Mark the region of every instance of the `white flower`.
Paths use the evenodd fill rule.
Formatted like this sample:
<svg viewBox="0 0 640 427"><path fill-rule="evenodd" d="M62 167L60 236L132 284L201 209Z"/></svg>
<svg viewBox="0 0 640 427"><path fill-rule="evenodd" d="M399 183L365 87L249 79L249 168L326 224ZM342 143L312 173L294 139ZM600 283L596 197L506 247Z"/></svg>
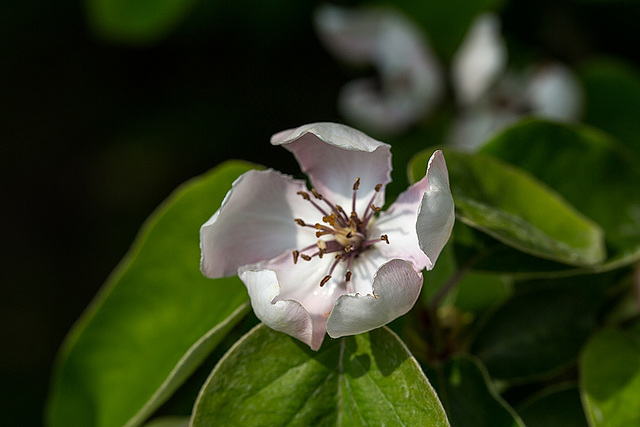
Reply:
<svg viewBox="0 0 640 427"><path fill-rule="evenodd" d="M379 327L404 314L412 308L421 290L423 268L431 269L450 235L454 220L454 208L444 156L438 151L431 157L425 177L410 187L384 213L378 208L384 204L384 188L390 180L391 158L389 146L347 126L328 123L315 123L279 133L272 137L271 144L282 145L294 154L313 186L309 191L304 182L271 170L248 172L237 178L218 211L201 227L202 272L212 278L237 274L246 285L256 316L268 326L296 337L315 350L319 349L326 333L335 338L365 332Z"/></svg>

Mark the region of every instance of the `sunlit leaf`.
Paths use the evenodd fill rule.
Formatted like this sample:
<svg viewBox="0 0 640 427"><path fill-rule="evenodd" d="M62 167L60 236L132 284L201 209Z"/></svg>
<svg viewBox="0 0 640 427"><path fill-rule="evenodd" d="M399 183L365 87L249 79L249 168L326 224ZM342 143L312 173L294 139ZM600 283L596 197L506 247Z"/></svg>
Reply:
<svg viewBox="0 0 640 427"><path fill-rule="evenodd" d="M238 342L220 362L203 388L196 404L192 420L194 426L237 426L241 425L264 426L295 425L408 425L445 426L449 425L440 402L416 361L396 335L385 327L368 333L336 340L327 339L320 351L315 352L293 338L260 325Z"/></svg>
<svg viewBox="0 0 640 427"><path fill-rule="evenodd" d="M252 168L248 163L228 162L185 184L173 193L147 220L131 249L105 285L102 291L69 335L59 357L49 406L48 421L51 426L109 426L138 425L176 389L249 309L247 292L237 277L214 280L206 279L199 270L199 227L215 212L232 183L240 174Z"/></svg>

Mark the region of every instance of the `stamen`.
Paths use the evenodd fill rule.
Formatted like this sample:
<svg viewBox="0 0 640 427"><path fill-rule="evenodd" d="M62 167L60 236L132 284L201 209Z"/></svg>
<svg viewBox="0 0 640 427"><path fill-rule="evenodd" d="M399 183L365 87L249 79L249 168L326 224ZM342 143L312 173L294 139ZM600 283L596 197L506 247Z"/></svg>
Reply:
<svg viewBox="0 0 640 427"><path fill-rule="evenodd" d="M388 244L389 244L389 240L387 235L386 234L382 234L384 235L381 235L380 240L384 241Z"/></svg>
<svg viewBox="0 0 640 427"><path fill-rule="evenodd" d="M327 246L325 241L321 240L318 240L317 245L320 250L326 250Z"/></svg>
<svg viewBox="0 0 640 427"><path fill-rule="evenodd" d="M293 256L293 260L294 264L297 264L298 258L300 254L298 250L295 250L292 252Z"/></svg>
<svg viewBox="0 0 640 427"><path fill-rule="evenodd" d="M300 256L303 260L308 261L310 261L311 260L311 256L304 254L300 254Z"/></svg>
<svg viewBox="0 0 640 427"><path fill-rule="evenodd" d="M353 191L357 191L359 188L360 183L360 179L358 176L355 181L353 185Z"/></svg>
<svg viewBox="0 0 640 427"><path fill-rule="evenodd" d="M381 209L381 207L377 207L372 204L371 203L370 208L375 212L379 212Z"/></svg>
<svg viewBox="0 0 640 427"><path fill-rule="evenodd" d="M303 191L298 191L296 194L300 195L304 200L309 201L310 201L313 206L317 209L324 215L328 215L326 211L323 209L316 203L312 200L311 199L308 193ZM321 198L322 196L316 191L313 196L316 196L316 193ZM312 192L316 190L312 189Z"/></svg>
<svg viewBox="0 0 640 427"><path fill-rule="evenodd" d="M346 276L345 274L345 278L346 282L349 282L351 278L352 274L352 272L351 271L347 271Z"/></svg>
<svg viewBox="0 0 640 427"><path fill-rule="evenodd" d="M320 283L320 287L322 287L331 279L331 275L327 275L322 279Z"/></svg>
<svg viewBox="0 0 640 427"><path fill-rule="evenodd" d="M327 216L323 216L322 221L328 223L333 227L335 225L336 219L335 213L331 213L331 214Z"/></svg>
<svg viewBox="0 0 640 427"><path fill-rule="evenodd" d="M373 210L373 212L370 212L370 208L371 209L374 208L373 203L378 194L381 189L383 184L379 183L374 187L375 191L363 215L362 225L365 227L374 214L380 210L380 208L374 209Z"/></svg>
<svg viewBox="0 0 640 427"><path fill-rule="evenodd" d="M374 188L376 192L379 192L382 187L383 184L379 183L380 184L377 184Z"/></svg>
<svg viewBox="0 0 640 427"><path fill-rule="evenodd" d="M350 244L344 247L344 251L347 253L351 252L354 248L353 244Z"/></svg>
<svg viewBox="0 0 640 427"><path fill-rule="evenodd" d="M298 218L294 219L294 220L297 224L301 226L305 226L307 225L302 219Z"/></svg>
<svg viewBox="0 0 640 427"><path fill-rule="evenodd" d="M320 193L319 194L315 188L312 188L311 191L315 198L321 200L323 199L323 197Z"/></svg>
<svg viewBox="0 0 640 427"><path fill-rule="evenodd" d="M296 194L300 195L303 199L309 201L310 199L310 198L309 194L303 191L298 191Z"/></svg>

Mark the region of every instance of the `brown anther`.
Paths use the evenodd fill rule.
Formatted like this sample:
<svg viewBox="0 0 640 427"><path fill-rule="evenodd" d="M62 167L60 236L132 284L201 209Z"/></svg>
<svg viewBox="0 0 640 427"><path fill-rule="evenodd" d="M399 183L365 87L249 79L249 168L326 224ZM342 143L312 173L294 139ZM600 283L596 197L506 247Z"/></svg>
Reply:
<svg viewBox="0 0 640 427"><path fill-rule="evenodd" d="M345 245L344 250L347 253L351 252L354 249L352 244L350 244L346 246Z"/></svg>
<svg viewBox="0 0 640 427"><path fill-rule="evenodd" d="M306 223L301 219L297 218L293 220L299 225L302 226L306 226Z"/></svg>
<svg viewBox="0 0 640 427"><path fill-rule="evenodd" d="M345 278L346 282L349 282L351 278L352 274L352 272L351 271L347 271L346 276L345 274Z"/></svg>
<svg viewBox="0 0 640 427"><path fill-rule="evenodd" d="M353 236L353 232L350 230L346 235L345 237L348 238L352 238Z"/></svg>
<svg viewBox="0 0 640 427"><path fill-rule="evenodd" d="M322 279L320 283L320 287L324 286L331 278L331 277L332 276L328 275L326 276Z"/></svg>
<svg viewBox="0 0 640 427"><path fill-rule="evenodd" d="M382 184L380 183L376 185L375 188L374 188L376 192L379 192L382 187Z"/></svg>
<svg viewBox="0 0 640 427"><path fill-rule="evenodd" d="M329 214L331 215L323 216L322 220L327 223L328 223L332 226L334 226L336 221L336 218L334 213Z"/></svg>
<svg viewBox="0 0 640 427"><path fill-rule="evenodd" d="M310 261L311 260L311 256L304 254L300 254L300 256L303 260L308 261Z"/></svg>
<svg viewBox="0 0 640 427"><path fill-rule="evenodd" d="M317 245L320 251L321 250L326 251L326 242L322 240L318 240Z"/></svg>
<svg viewBox="0 0 640 427"><path fill-rule="evenodd" d="M294 264L296 264L298 260L298 258L300 254L298 250L295 250L291 253L293 254L293 258Z"/></svg>
<svg viewBox="0 0 640 427"><path fill-rule="evenodd" d="M321 200L323 199L323 196L314 188L312 188L311 191L315 198Z"/></svg>
<svg viewBox="0 0 640 427"><path fill-rule="evenodd" d="M321 260L323 257L323 256L326 251L322 249L319 249L318 254L318 256Z"/></svg>
<svg viewBox="0 0 640 427"><path fill-rule="evenodd" d="M336 261L337 260L343 259L343 256L340 254L336 254L335 257Z"/></svg>
<svg viewBox="0 0 640 427"><path fill-rule="evenodd" d="M388 244L389 244L389 240L387 235L386 234L382 234L384 235L381 235L380 240L384 241Z"/></svg>
<svg viewBox="0 0 640 427"><path fill-rule="evenodd" d="M315 234L318 238L324 235L329 234L331 234L327 231L317 231Z"/></svg>
<svg viewBox="0 0 640 427"><path fill-rule="evenodd" d="M370 208L375 212L379 212L381 209L381 207L377 207L372 204L371 203Z"/></svg>
<svg viewBox="0 0 640 427"><path fill-rule="evenodd" d="M360 183L360 179L358 176L355 181L353 185L353 190L356 191L358 190Z"/></svg>
<svg viewBox="0 0 640 427"><path fill-rule="evenodd" d="M336 203L335 208L337 212L341 212L344 213L344 212L343 208L339 205L337 205Z"/></svg>
<svg viewBox="0 0 640 427"><path fill-rule="evenodd" d="M303 191L299 191L295 194L301 195L304 200L310 200L310 198L309 194Z"/></svg>

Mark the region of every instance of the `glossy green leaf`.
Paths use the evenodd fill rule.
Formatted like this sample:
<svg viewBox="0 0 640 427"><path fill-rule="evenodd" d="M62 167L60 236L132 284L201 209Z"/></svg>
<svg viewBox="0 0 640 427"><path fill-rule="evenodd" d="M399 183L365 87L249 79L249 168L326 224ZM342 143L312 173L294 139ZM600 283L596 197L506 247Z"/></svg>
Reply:
<svg viewBox="0 0 640 427"><path fill-rule="evenodd" d="M512 408L504 401L493 387L483 366L475 359L469 356L456 356L443 366L426 370L432 381L445 408L452 427L464 427L468 426L481 427L525 426Z"/></svg>
<svg viewBox="0 0 640 427"><path fill-rule="evenodd" d="M144 425L144 427L189 427L189 417L181 417L175 416L173 417L163 417L152 420Z"/></svg>
<svg viewBox="0 0 640 427"><path fill-rule="evenodd" d="M445 149L445 156L450 176L451 188L455 201L456 215L462 222L486 233L504 243L526 253L539 257L572 265L591 265L599 263L605 256L601 229L578 212L560 196L525 172L489 156L480 154L472 155ZM423 175L432 150L427 150L415 156L410 165L410 172L414 181Z"/></svg>
<svg viewBox="0 0 640 427"><path fill-rule="evenodd" d="M85 0L88 18L95 32L102 37L109 40L133 44L141 44L155 41L166 35L177 27L184 19L195 4L195 0Z"/></svg>
<svg viewBox="0 0 640 427"><path fill-rule="evenodd" d="M526 120L505 131L483 147L482 151L525 169L561 195L570 203L595 222L604 230L608 256L605 263L596 270L606 270L629 264L640 258L640 170L617 142L596 130L588 127L564 125L536 120Z"/></svg>
<svg viewBox="0 0 640 427"><path fill-rule="evenodd" d="M314 352L304 344L284 334L272 330L260 324L235 345L219 363L204 386L196 403L192 419L193 426L215 426L352 425L410 425L443 426L449 425L440 402L416 361L399 338L386 327L365 334L334 340L327 338L320 351Z"/></svg>
<svg viewBox="0 0 640 427"><path fill-rule="evenodd" d="M603 330L591 339L584 349L580 362L580 370L582 381L581 388L583 402L587 408L586 412L591 425L596 426L622 427L640 425L640 327L627 331L609 329Z"/></svg>
<svg viewBox="0 0 640 427"><path fill-rule="evenodd" d="M524 289L520 289L493 313L486 318L477 332L470 350L485 364L492 378L521 381L551 375L565 368L576 359L582 346L596 326L598 311L601 306L603 289L619 276L591 275L565 279L529 282Z"/></svg>
<svg viewBox="0 0 640 427"><path fill-rule="evenodd" d="M579 388L574 385L563 385L548 388L533 396L517 408L519 414L527 427L588 427L581 402Z"/></svg>
<svg viewBox="0 0 640 427"><path fill-rule="evenodd" d="M598 60L589 63L581 69L580 75L582 79L586 95L586 110L584 114L584 121L601 129L616 137L635 153L637 162L640 162L640 72L629 65L613 60Z"/></svg>
<svg viewBox="0 0 640 427"><path fill-rule="evenodd" d="M59 356L48 411L49 425L62 427L139 425L176 389L249 309L247 292L237 277L214 280L206 279L199 270L199 228L217 209L233 181L253 166L246 163L228 162L181 186L147 220L131 249L109 279L96 299L71 332Z"/></svg>

